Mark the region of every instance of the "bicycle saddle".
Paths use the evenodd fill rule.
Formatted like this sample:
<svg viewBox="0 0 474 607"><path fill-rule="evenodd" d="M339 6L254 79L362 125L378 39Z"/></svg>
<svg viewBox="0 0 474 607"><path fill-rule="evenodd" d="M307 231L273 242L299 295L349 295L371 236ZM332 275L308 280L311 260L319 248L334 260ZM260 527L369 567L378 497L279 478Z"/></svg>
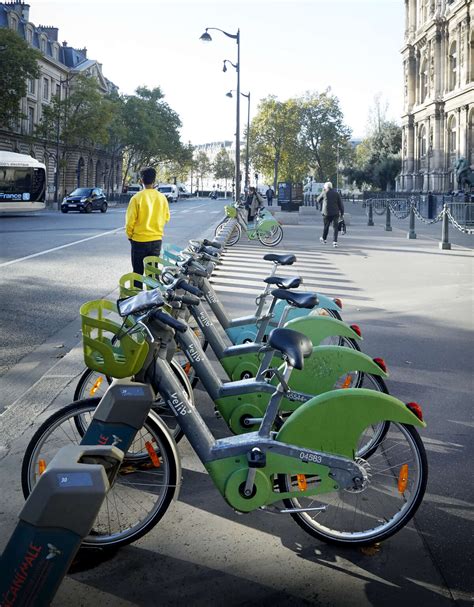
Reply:
<svg viewBox="0 0 474 607"><path fill-rule="evenodd" d="M283 289L293 289L299 287L303 282L300 277L285 276L270 276L266 278L265 277L264 282L268 284L274 284Z"/></svg>
<svg viewBox="0 0 474 607"><path fill-rule="evenodd" d="M296 255L292 254L281 255L272 253L264 255L263 259L268 261L272 261L280 265L291 265L296 262Z"/></svg>
<svg viewBox="0 0 474 607"><path fill-rule="evenodd" d="M292 305L298 308L302 308L309 309L314 308L318 303L318 299L316 293L301 292L297 292L285 290L286 289L276 289L271 292L272 296L278 299L285 300Z"/></svg>
<svg viewBox="0 0 474 607"><path fill-rule="evenodd" d="M313 346L311 341L308 337L301 333L293 330L282 328L275 328L269 335L268 343L270 347L282 353L287 359L290 365L298 370L302 370L304 366L304 359L311 355Z"/></svg>
<svg viewBox="0 0 474 607"><path fill-rule="evenodd" d="M118 313L123 317L133 314L143 313L154 308L163 306L165 302L162 296L159 288L148 291L144 291L131 297L117 301Z"/></svg>

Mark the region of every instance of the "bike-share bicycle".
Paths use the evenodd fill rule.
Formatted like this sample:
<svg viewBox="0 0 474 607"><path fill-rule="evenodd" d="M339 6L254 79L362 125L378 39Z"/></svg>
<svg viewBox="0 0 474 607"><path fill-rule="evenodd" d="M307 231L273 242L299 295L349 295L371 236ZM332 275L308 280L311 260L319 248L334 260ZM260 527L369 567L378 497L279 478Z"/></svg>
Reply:
<svg viewBox="0 0 474 607"><path fill-rule="evenodd" d="M419 406L413 403L407 405L388 395L362 389L337 390L310 399L286 420L279 419L281 401L289 392L288 384L293 369L302 370L304 358L312 353L312 344L305 335L286 329L276 329L269 336L268 347L280 352L284 362L282 368L273 370L279 381L277 387L254 380L230 383L219 388L222 399L271 390L272 396L257 431L216 441L194 405L188 398L170 368L166 357L171 327L188 345L188 353L199 365L206 358L198 342L185 323L170 316L160 309L165 302L155 289L120 302L119 311L139 328L146 317L145 357L154 361L155 384L225 500L237 511L246 512L259 509L290 514L303 529L321 539L337 543L363 545L387 538L408 522L421 502L426 485L427 465L423 446L414 426L425 427ZM127 453L119 475L85 543L90 546L112 547L132 542L146 533L160 520L178 489L180 476L179 457L174 441L160 418L152 410ZM99 398L75 403L56 413L40 427L27 448L22 470L23 489L27 495L54 452L65 443L77 441L86 444L120 442L121 419L117 419L115 433L109 437L102 432ZM365 430L381 424L388 426L385 435L376 443L364 439ZM84 436L77 430L77 417L89 418L94 415ZM115 390L130 390L129 382L124 388L119 380L113 382L102 402L107 406L107 396ZM142 370L136 373L137 390L142 382L151 383L144 374L151 367L145 363Z"/></svg>
<svg viewBox="0 0 474 607"><path fill-rule="evenodd" d="M257 210L254 221L248 222L245 217L243 212L244 206L236 202L234 205L225 205L226 218L215 228L215 236L218 237L221 232L226 226L229 220L233 219L237 220L227 241L227 246L234 246L240 239L244 230L249 240L257 240L265 246L272 247L277 246L283 238L283 229L279 223L270 212L265 209L261 208Z"/></svg>

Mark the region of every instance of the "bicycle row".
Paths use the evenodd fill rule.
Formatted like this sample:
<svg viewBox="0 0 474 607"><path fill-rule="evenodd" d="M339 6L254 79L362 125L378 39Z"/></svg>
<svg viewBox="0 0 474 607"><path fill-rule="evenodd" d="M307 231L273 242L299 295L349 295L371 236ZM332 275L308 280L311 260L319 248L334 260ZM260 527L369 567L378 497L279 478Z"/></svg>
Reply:
<svg viewBox="0 0 474 607"><path fill-rule="evenodd" d="M266 254L262 260L272 263L272 272L265 278L253 315L231 318L209 281L214 269L222 260L222 243L233 236L236 223L231 221L221 228L219 241L193 241L183 250L168 246L160 258L146 258L144 276L128 273L119 280L119 301L95 300L81 306L85 369L76 388L75 402L54 413L35 433L25 454L22 469L23 492L28 496L58 449L67 444L114 444L125 452L124 461L84 545L111 548L128 544L152 530L178 495L182 475L178 442L185 435L223 498L236 511L247 513L256 510L290 515L305 531L324 541L348 545L366 545L386 539L407 524L421 503L426 487L428 469L425 452L416 428L426 427L418 404L406 404L389 394L384 380L388 373L383 358L372 358L360 350L361 330L341 320L342 302L299 289L302 279L279 273L295 264L295 254ZM213 401L217 414L228 429L228 437L216 440L201 415L192 389L198 381ZM148 389L153 396L142 424L129 425L127 417L135 395L145 394ZM130 395L130 402L110 428L104 424L104 412L123 394ZM227 380L222 382L206 352L210 349Z"/></svg>

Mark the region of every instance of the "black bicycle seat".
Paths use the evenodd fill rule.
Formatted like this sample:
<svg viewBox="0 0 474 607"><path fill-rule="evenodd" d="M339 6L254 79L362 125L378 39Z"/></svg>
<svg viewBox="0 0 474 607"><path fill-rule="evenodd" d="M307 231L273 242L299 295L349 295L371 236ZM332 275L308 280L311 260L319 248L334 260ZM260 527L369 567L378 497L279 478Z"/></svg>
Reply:
<svg viewBox="0 0 474 607"><path fill-rule="evenodd" d="M145 312L154 308L163 306L165 302L162 296L160 289L155 289L147 291L143 291L138 294L128 298L118 300L117 303L119 314L123 317L133 314L137 314Z"/></svg>
<svg viewBox="0 0 474 607"><path fill-rule="evenodd" d="M271 253L264 255L263 259L268 261L272 261L280 265L291 265L296 262L296 256L293 254L280 255Z"/></svg>
<svg viewBox="0 0 474 607"><path fill-rule="evenodd" d="M313 346L311 341L308 337L301 333L293 330L282 328L276 328L269 334L268 343L270 347L282 353L287 359L290 365L299 370L302 370L304 366L304 359L311 355Z"/></svg>
<svg viewBox="0 0 474 607"><path fill-rule="evenodd" d="M292 305L298 308L313 309L318 303L318 299L316 294L308 292L296 292L283 289L274 289L271 293L275 298L285 300Z"/></svg>
<svg viewBox="0 0 474 607"><path fill-rule="evenodd" d="M270 276L264 279L264 282L268 284L274 284L283 289L293 289L299 287L303 282L300 277L285 276L277 276L273 275L275 276Z"/></svg>

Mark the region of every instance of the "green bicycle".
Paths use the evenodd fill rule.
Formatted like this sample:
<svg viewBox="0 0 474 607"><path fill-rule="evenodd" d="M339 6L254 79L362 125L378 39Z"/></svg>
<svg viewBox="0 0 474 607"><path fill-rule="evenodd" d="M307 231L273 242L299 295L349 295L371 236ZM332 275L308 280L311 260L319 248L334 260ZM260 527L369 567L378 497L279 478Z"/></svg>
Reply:
<svg viewBox="0 0 474 607"><path fill-rule="evenodd" d="M242 211L243 207L237 203L234 205L225 205L226 218L214 229L216 239L226 226L229 220L236 219L236 223L227 241L227 246L233 246L239 241L242 236L242 231L244 230L249 240L258 240L263 246L273 247L277 246L283 238L283 229L277 220L275 220L271 213L265 209L259 209L254 222L248 223L246 220Z"/></svg>

